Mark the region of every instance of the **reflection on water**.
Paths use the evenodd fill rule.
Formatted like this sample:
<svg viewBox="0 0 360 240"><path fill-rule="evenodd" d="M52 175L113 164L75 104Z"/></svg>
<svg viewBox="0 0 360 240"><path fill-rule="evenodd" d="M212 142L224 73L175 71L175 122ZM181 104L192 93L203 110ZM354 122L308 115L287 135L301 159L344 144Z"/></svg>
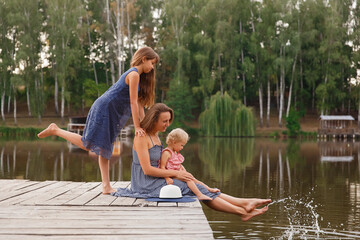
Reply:
<svg viewBox="0 0 360 240"><path fill-rule="evenodd" d="M322 161L335 162L349 162L353 160L354 160L353 151L354 148L359 150L359 142L346 142L348 141L340 142L326 142L320 141L319 143L318 141L320 152L321 157L320 160Z"/></svg>
<svg viewBox="0 0 360 240"><path fill-rule="evenodd" d="M22 141L18 142L12 141L0 142L0 148L1 152L0 159L0 178L9 178L26 179L42 181L47 180L78 181L101 181L101 178L96 155L87 152L75 147L67 142L55 141ZM122 141L117 147L122 151L111 158L111 170L110 175L111 181L116 181L131 177L129 171L123 171L124 163L126 168L131 162L131 142L127 141Z"/></svg>
<svg viewBox="0 0 360 240"><path fill-rule="evenodd" d="M268 212L244 224L238 216L217 212L204 206L204 210L216 238L251 239L325 239L344 238L349 239L360 238L360 161L360 142L302 142L294 140L282 141L275 141L266 139L220 138L200 138L191 140L182 151L185 158L184 167L199 179L211 186L220 188L222 192L241 197L251 197L272 198L275 202L270 204ZM101 179L96 157L78 149L69 148L66 142L43 141L29 142L0 142L0 178L21 178L39 180L100 181ZM111 159L111 181L130 180L131 158L131 148L132 142L120 142L118 155Z"/></svg>
<svg viewBox="0 0 360 240"><path fill-rule="evenodd" d="M263 139L255 139L255 146L252 150L252 159L249 163L244 159L243 171L234 163L224 171L227 182L218 183L223 192L242 197L253 197L272 198L275 203L269 205L269 209L267 213L249 222L244 223L236 216L220 213L204 208L215 234L217 238L249 239L253 238L268 239L309 239L360 238L360 184L359 143L347 142L326 143L308 142L301 142L293 140L275 142ZM321 161L322 156L339 158L336 161ZM217 153L210 147L210 159L223 153ZM343 157L353 157L353 161L342 161ZM223 140L224 145L229 145L224 139L217 139L219 146ZM236 157L240 158L249 155L243 152ZM222 151L221 147L217 147L217 151ZM218 164L217 171L222 166ZM204 158L200 160L207 162ZM217 161L213 159L209 162Z"/></svg>
<svg viewBox="0 0 360 240"><path fill-rule="evenodd" d="M255 142L254 138L203 138L205 139L200 139L201 143L199 145L199 158L209 169L210 173L217 182L221 182L228 181L232 175L237 173L243 170L246 166L250 165L253 159Z"/></svg>

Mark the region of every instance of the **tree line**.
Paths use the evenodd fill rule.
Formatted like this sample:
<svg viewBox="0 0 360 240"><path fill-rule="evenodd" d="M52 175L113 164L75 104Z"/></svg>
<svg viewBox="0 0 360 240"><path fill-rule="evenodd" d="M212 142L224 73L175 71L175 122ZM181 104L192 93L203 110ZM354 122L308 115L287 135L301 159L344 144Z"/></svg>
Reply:
<svg viewBox="0 0 360 240"><path fill-rule="evenodd" d="M359 28L360 4L357 0L200 0L5 0L0 0L0 89L1 115L4 122L6 112L13 112L16 124L17 101L26 102L28 114L38 118L40 122L49 101L53 102L56 113L63 118L72 109L82 112L111 85L115 83L121 74L128 68L131 57L138 47L146 45L154 48L161 58L157 71L156 101L166 103L175 109L177 124L183 125L209 108L211 97L217 94L224 96L226 92L232 99L241 101L243 105L257 108L260 127L269 126L270 113L278 115L278 125L282 126L284 116L288 116L291 109L305 115L309 111L325 114L360 112L360 91L357 74L360 61L360 32Z"/></svg>

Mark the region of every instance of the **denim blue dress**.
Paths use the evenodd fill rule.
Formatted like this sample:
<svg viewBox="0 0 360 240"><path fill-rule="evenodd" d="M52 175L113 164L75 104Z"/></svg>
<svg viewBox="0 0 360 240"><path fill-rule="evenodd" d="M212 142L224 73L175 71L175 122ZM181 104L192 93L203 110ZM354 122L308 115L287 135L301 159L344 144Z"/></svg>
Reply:
<svg viewBox="0 0 360 240"><path fill-rule="evenodd" d="M118 188L116 192L112 193L113 196L123 197L144 198L155 198L159 197L160 189L167 184L164 178L153 177L145 175L141 167L138 156L135 150L133 148L133 156L131 178L131 188ZM161 156L162 146L156 145L153 142L153 147L149 149L149 153L151 166L158 168L158 163ZM176 179L173 179L173 184L177 186L181 189L183 196L196 196L188 187L186 183ZM214 193L209 192L204 186L200 184L196 184L199 190L204 194L214 199L220 194L220 192Z"/></svg>
<svg viewBox="0 0 360 240"><path fill-rule="evenodd" d="M133 71L137 71L138 70L134 67L124 73L116 83L112 86L101 96L93 104L88 114L84 131L81 139L84 147L109 160L113 151L113 145L118 135L131 115L130 99L129 92L129 86L125 83L125 79L128 74Z"/></svg>

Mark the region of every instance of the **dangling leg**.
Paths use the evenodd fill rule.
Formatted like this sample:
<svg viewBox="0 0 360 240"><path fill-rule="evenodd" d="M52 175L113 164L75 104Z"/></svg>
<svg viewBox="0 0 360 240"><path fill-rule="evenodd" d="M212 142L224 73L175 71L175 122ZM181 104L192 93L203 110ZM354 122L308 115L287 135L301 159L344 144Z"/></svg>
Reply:
<svg viewBox="0 0 360 240"><path fill-rule="evenodd" d="M200 200L212 200L211 198L203 194L197 187L194 182L195 181L186 181L187 185L190 189L197 197Z"/></svg>
<svg viewBox="0 0 360 240"><path fill-rule="evenodd" d="M268 206L261 209L255 209L251 212L247 212L244 208L234 205L221 198L218 197L211 201L204 201L205 204L211 208L218 211L240 215L243 221L247 221L251 219L251 218L264 213L268 210Z"/></svg>
<svg viewBox="0 0 360 240"><path fill-rule="evenodd" d="M271 199L261 199L253 198L249 199L245 198L238 198L222 193L219 196L219 197L232 204L237 206L242 207L248 212L252 212L255 208L263 205L268 204L271 202Z"/></svg>
<svg viewBox="0 0 360 240"><path fill-rule="evenodd" d="M100 156L99 156L98 160L101 173L102 180L103 194L109 194L116 191L116 190L112 188L110 184L109 169L110 162L107 159Z"/></svg>
<svg viewBox="0 0 360 240"><path fill-rule="evenodd" d="M51 123L47 128L38 134L39 139L40 138L44 138L50 136L58 136L62 138L83 149L89 151L83 145L82 141L81 140L82 136L78 134L67 131L60 128L54 123Z"/></svg>

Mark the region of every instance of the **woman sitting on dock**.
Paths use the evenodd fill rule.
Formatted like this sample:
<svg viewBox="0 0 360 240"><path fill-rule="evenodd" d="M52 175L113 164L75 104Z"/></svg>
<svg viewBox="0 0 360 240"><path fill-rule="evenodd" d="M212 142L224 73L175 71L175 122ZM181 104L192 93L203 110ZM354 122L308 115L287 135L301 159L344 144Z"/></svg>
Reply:
<svg viewBox="0 0 360 240"><path fill-rule="evenodd" d="M194 180L194 177L189 173L185 171L181 171L162 169L158 168L158 162L161 156L162 144L158 134L160 132L165 132L168 126L172 123L174 116L172 109L161 103L157 103L149 109L140 124L141 128L146 132L145 136L135 136L133 144L133 157L131 179L131 188L120 188L111 195L118 196L122 196L140 198L145 198L158 197L161 188L167 184L164 178L169 177L173 178L173 184L180 187L183 196L188 195L195 196L188 187L186 183L187 180ZM203 186L197 183L197 186L202 193L212 199L203 202L209 207L219 211L240 215L244 222L255 216L265 213L268 209L266 206L258 210L257 207L270 203L271 199L252 199L238 198L219 192L210 192Z"/></svg>

